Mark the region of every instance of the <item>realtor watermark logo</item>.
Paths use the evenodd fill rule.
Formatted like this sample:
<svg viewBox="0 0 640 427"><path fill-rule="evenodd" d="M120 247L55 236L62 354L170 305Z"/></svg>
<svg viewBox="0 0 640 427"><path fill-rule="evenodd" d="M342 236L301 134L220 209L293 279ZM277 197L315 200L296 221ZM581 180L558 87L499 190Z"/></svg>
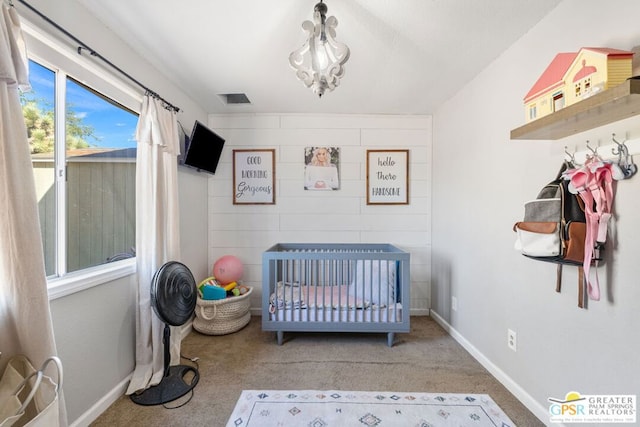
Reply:
<svg viewBox="0 0 640 427"><path fill-rule="evenodd" d="M636 401L636 395L583 395L574 391L567 393L564 399L548 397L550 403L549 410L551 424L552 423L635 423L637 410Z"/></svg>

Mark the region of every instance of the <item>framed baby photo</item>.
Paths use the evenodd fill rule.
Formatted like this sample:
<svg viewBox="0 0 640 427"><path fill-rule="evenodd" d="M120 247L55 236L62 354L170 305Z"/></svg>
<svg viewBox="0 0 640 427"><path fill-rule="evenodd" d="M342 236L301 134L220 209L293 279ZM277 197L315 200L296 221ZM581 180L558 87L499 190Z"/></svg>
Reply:
<svg viewBox="0 0 640 427"><path fill-rule="evenodd" d="M266 204L275 204L275 149L262 149L258 150L250 149L237 149L233 151L233 204L245 204L249 205Z"/></svg>
<svg viewBox="0 0 640 427"><path fill-rule="evenodd" d="M402 150L367 150L366 177L367 193L366 204L371 205L381 204L394 205L409 204L409 191L408 187L409 167L409 150L404 149Z"/></svg>
<svg viewBox="0 0 640 427"><path fill-rule="evenodd" d="M304 155L305 166L304 173L304 186L305 190L318 191L325 191L338 190L340 187L339 168L340 160L340 151L339 147L332 147L319 146L315 147L306 147Z"/></svg>

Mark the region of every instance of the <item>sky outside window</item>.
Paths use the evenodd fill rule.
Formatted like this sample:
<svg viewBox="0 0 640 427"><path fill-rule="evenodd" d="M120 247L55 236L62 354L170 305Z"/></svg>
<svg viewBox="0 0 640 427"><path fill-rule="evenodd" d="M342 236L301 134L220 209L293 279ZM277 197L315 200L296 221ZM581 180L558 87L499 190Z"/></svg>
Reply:
<svg viewBox="0 0 640 427"><path fill-rule="evenodd" d="M92 92L75 81L68 79L66 98L67 105L76 117L80 119L82 123L93 128L92 136L86 139L90 147L101 148L114 148L118 149L136 147L135 132L138 116ZM52 71L30 60L30 81L33 92L25 94L27 99L35 99L42 110L53 110L54 102L54 79Z"/></svg>

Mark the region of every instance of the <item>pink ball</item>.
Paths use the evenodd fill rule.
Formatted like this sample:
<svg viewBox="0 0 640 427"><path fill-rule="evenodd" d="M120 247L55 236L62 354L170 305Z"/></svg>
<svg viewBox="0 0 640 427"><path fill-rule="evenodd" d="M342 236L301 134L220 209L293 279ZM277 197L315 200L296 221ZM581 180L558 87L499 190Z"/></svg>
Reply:
<svg viewBox="0 0 640 427"><path fill-rule="evenodd" d="M230 255L226 255L219 258L214 264L212 274L222 286L241 279L243 272L243 264L237 257Z"/></svg>

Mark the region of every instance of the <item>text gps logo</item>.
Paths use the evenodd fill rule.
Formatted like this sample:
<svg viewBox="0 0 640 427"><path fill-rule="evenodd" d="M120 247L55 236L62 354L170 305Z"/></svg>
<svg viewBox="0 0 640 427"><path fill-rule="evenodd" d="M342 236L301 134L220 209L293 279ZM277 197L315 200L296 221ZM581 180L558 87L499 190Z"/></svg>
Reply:
<svg viewBox="0 0 640 427"><path fill-rule="evenodd" d="M636 423L636 395L582 395L577 392L573 391L566 394L565 399L553 398L547 398L551 403L549 407L550 418L550 422L555 423L578 423L582 422L599 423Z"/></svg>

